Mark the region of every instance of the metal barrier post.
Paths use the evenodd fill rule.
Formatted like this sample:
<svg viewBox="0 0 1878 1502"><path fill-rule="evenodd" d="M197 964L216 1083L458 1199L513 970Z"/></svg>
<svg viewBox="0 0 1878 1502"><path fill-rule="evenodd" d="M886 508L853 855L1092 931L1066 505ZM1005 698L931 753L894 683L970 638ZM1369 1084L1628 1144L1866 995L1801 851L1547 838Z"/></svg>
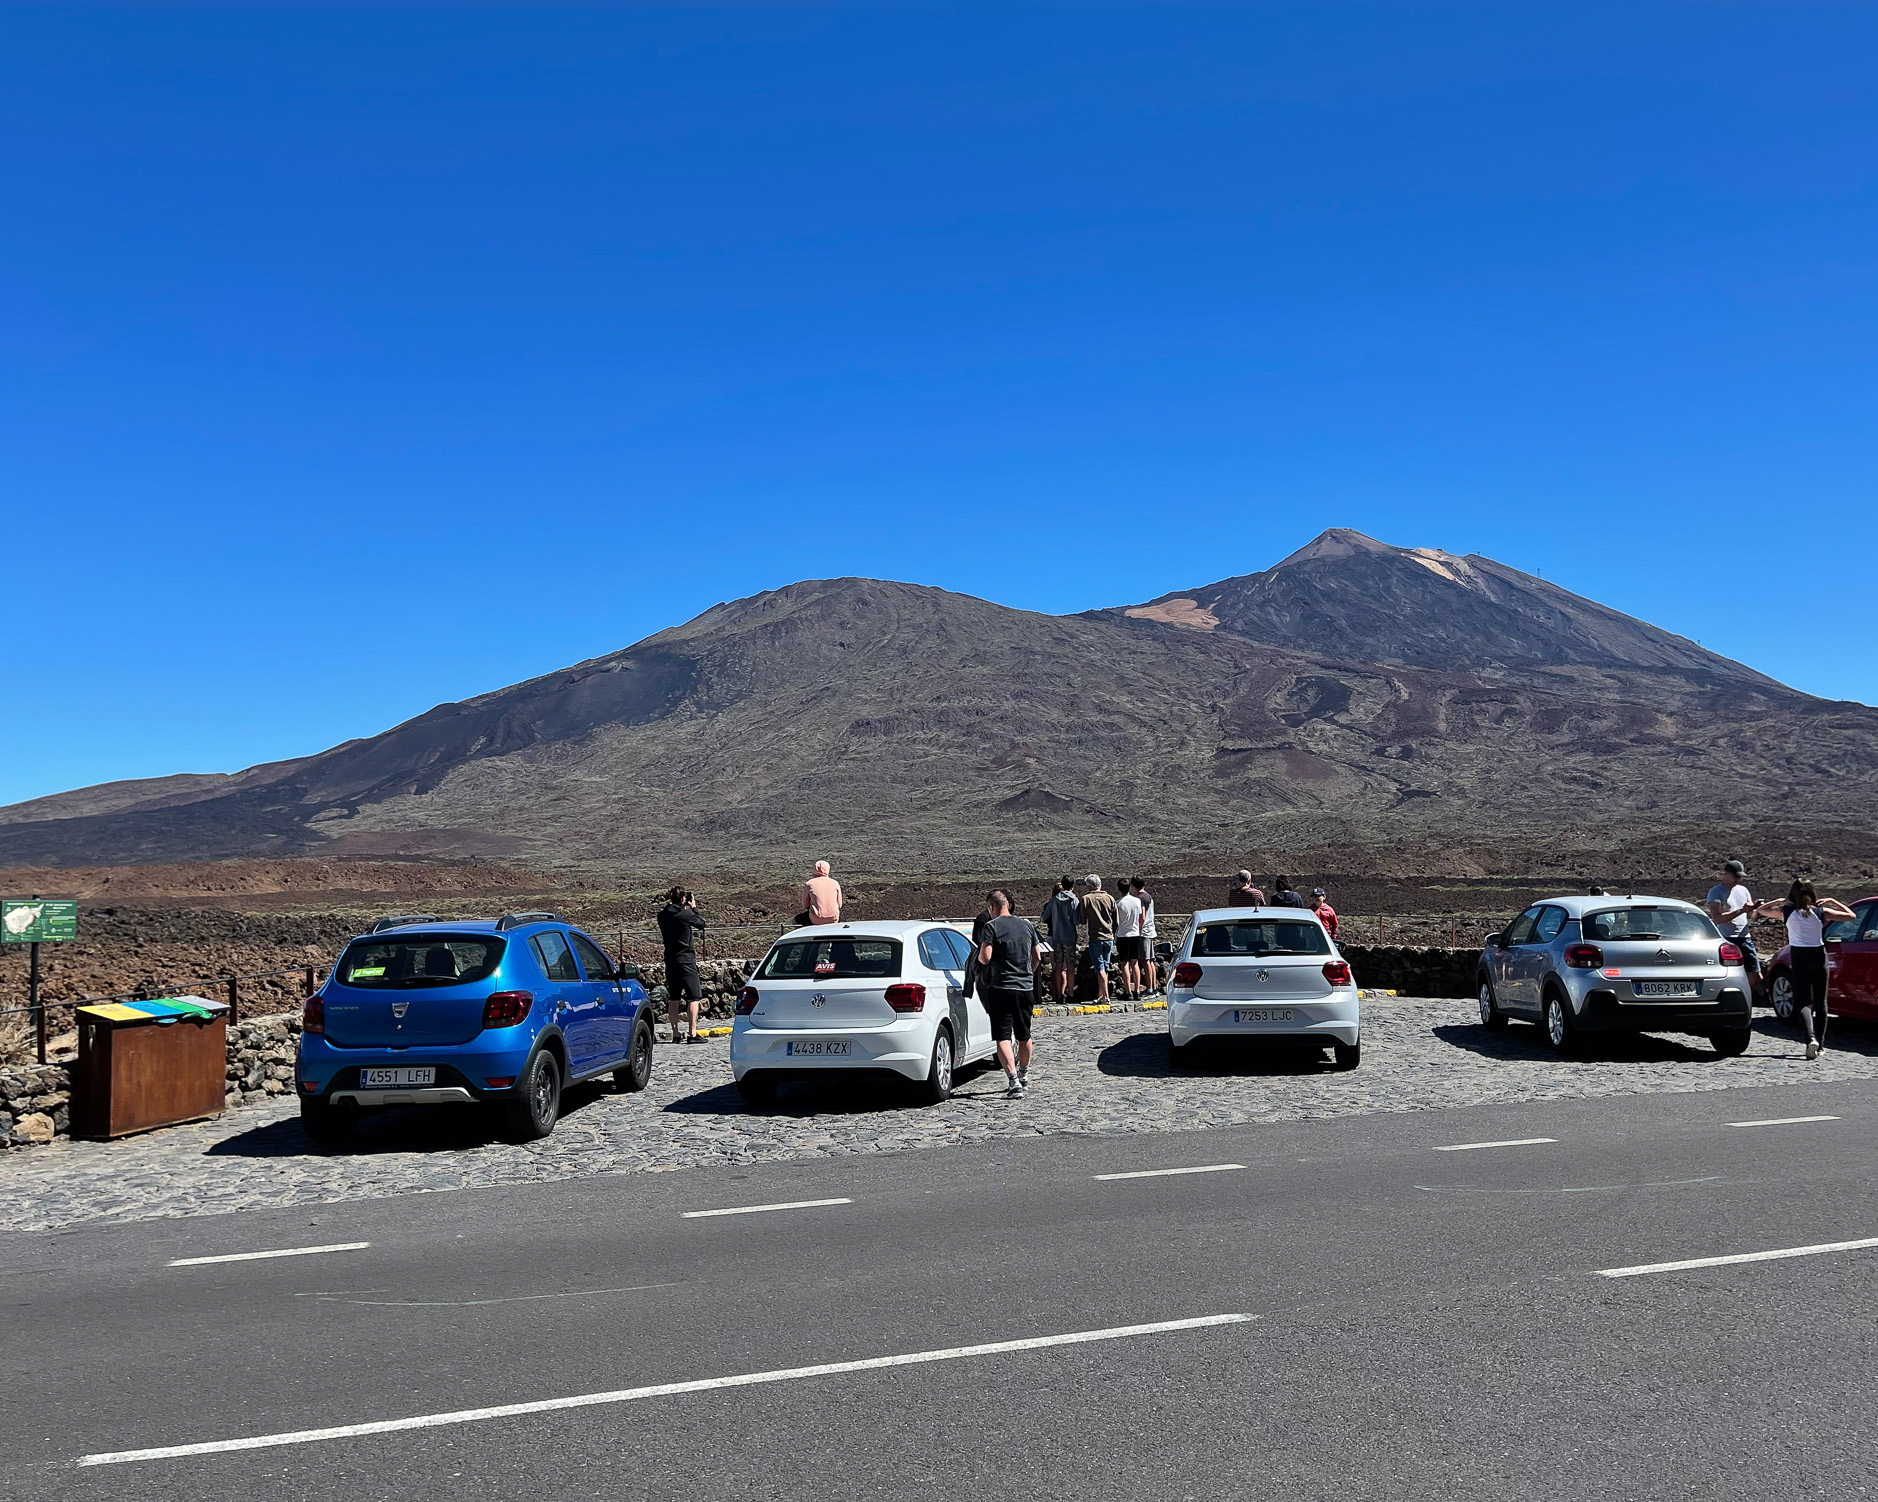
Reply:
<svg viewBox="0 0 1878 1502"><path fill-rule="evenodd" d="M309 965L305 968L306 986L307 995L311 996L317 988L316 966Z"/></svg>
<svg viewBox="0 0 1878 1502"><path fill-rule="evenodd" d="M29 1004L35 1015L37 1062L43 1064L47 1062L47 1027L45 1007L41 997L41 988L39 944L35 942L29 945L30 959Z"/></svg>
<svg viewBox="0 0 1878 1502"><path fill-rule="evenodd" d="M228 1020L231 1024L237 1021L239 1017L239 977L230 976L227 986L228 994L229 1016Z"/></svg>

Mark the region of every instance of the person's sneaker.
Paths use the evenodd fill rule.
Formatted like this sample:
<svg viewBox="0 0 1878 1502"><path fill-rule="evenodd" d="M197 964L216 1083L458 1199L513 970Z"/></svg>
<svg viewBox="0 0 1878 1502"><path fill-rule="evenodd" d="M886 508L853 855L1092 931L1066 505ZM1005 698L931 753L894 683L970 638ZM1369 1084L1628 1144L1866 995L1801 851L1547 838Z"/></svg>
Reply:
<svg viewBox="0 0 1878 1502"><path fill-rule="evenodd" d="M1817 1060L1822 1051L1821 1045L1815 1040L1808 1039L1805 1056L1808 1061Z"/></svg>
<svg viewBox="0 0 1878 1502"><path fill-rule="evenodd" d="M1025 1094L1026 1085L1020 1076L1007 1076L1008 1085L1006 1094L1008 1098L1020 1098Z"/></svg>
<svg viewBox="0 0 1878 1502"><path fill-rule="evenodd" d="M1017 1082L1020 1088L1027 1089L1028 1085L1028 1067L1019 1069L1017 1076Z"/></svg>

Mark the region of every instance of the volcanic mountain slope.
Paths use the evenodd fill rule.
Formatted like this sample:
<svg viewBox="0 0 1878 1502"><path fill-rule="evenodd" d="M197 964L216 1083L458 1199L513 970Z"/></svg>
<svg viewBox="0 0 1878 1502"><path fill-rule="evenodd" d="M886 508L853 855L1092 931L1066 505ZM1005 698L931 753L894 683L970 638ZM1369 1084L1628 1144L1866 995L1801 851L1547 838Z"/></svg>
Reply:
<svg viewBox="0 0 1878 1502"><path fill-rule="evenodd" d="M1745 683L1776 689L1774 681L1696 644L1480 555L1460 557L1435 549L1394 547L1348 529L1331 529L1268 570L1173 594L1120 612L1128 617L1231 633L1264 643L1360 662L1412 665L1459 672L1511 671L1572 666L1677 670L1694 682Z"/></svg>
<svg viewBox="0 0 1878 1502"><path fill-rule="evenodd" d="M1061 618L1028 613L932 588L859 579L806 582L724 605L612 655L420 716L383 734L217 784L155 779L146 802L122 784L89 804L76 793L0 811L0 864L63 865L281 855L488 855L621 871L793 870L817 854L878 872L968 872L1165 860L1177 854L1413 841L1486 850L1509 840L1587 842L1700 820L1792 830L1870 831L1878 810L1878 710L1811 699L1562 591L1536 616L1512 586L1487 598L1490 609L1539 620L1524 636L1471 645L1453 630L1447 579L1411 562L1433 592L1398 596L1392 664L1262 642L1225 628L1233 597L1276 598L1267 573L1216 587L1217 628L1195 631L1164 611ZM1361 549L1302 560L1323 570L1317 589L1353 591L1335 571L1401 561ZM1489 660L1475 671L1451 665L1470 653Z"/></svg>

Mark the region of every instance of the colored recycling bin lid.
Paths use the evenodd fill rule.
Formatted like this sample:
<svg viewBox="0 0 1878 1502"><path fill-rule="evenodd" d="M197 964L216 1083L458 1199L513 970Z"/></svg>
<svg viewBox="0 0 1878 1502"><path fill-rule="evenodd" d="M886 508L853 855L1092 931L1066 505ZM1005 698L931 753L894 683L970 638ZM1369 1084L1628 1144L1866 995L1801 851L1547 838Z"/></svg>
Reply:
<svg viewBox="0 0 1878 1502"><path fill-rule="evenodd" d="M77 1008L78 1013L114 1021L138 1021L150 1019L169 1021L184 1017L200 1020L208 1020L227 1011L227 1003L195 996L187 996L118 1003L101 1003Z"/></svg>

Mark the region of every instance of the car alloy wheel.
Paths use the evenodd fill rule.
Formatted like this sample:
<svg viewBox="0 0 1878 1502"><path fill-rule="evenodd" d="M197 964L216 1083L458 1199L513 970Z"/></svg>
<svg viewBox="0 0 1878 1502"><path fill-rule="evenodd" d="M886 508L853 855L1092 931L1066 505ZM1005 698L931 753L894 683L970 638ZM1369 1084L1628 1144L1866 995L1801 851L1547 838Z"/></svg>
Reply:
<svg viewBox="0 0 1878 1502"><path fill-rule="evenodd" d="M1503 1028L1506 1024L1506 1015L1498 1008L1490 983L1483 980L1480 986L1478 1000L1482 1025L1491 1029Z"/></svg>
<svg viewBox="0 0 1878 1502"><path fill-rule="evenodd" d="M1547 997L1544 1006L1544 1026L1548 1039L1554 1048L1563 1051L1569 1047L1572 1038L1570 1017L1567 1002L1555 991Z"/></svg>
<svg viewBox="0 0 1878 1502"><path fill-rule="evenodd" d="M531 1057L515 1089L515 1096L507 1108L510 1133L518 1140L525 1141L545 1138L553 1131L559 1112L560 1090L560 1073L555 1057L545 1049L540 1049Z"/></svg>
<svg viewBox="0 0 1878 1502"><path fill-rule="evenodd" d="M650 1080L653 1064L653 1043L651 1027L642 1020L635 1025L626 1064L614 1072L615 1083L622 1091L635 1092L645 1089Z"/></svg>
<svg viewBox="0 0 1878 1502"><path fill-rule="evenodd" d="M943 1025L936 1031L932 1058L928 1075L920 1094L928 1104L938 1104L948 1099L952 1089L953 1069L953 1056L950 1030Z"/></svg>
<svg viewBox="0 0 1878 1502"><path fill-rule="evenodd" d="M1780 1022L1789 1024L1796 1021L1791 978L1786 972L1776 972L1768 986L1769 1001L1775 1016Z"/></svg>

